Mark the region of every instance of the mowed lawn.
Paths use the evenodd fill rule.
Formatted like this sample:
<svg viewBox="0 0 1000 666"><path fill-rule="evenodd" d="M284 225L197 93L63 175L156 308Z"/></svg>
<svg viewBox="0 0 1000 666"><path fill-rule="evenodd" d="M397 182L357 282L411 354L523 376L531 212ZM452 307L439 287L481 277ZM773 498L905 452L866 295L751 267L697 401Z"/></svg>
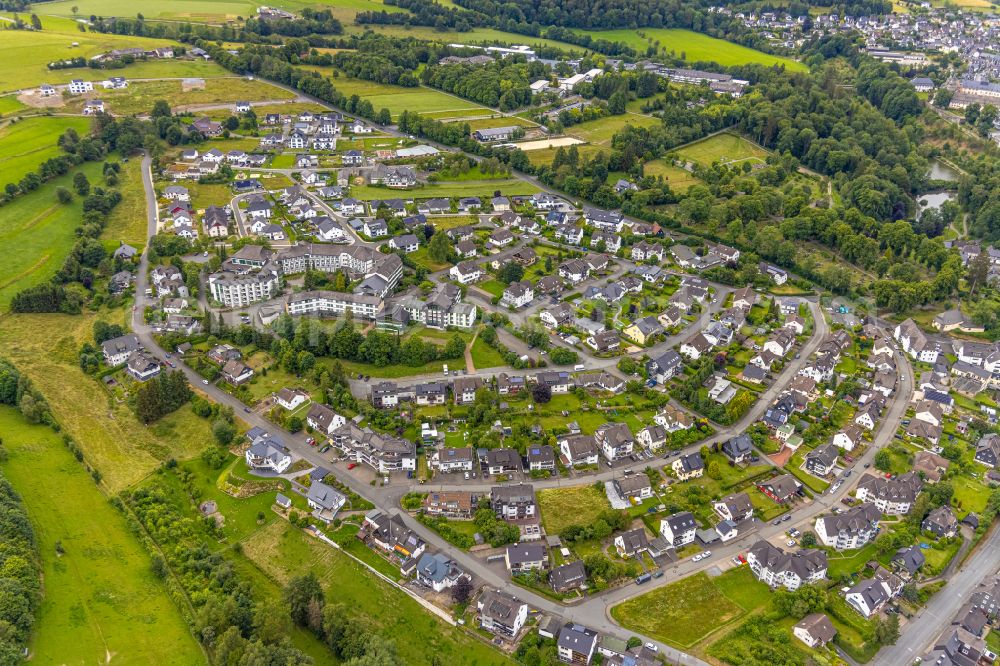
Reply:
<svg viewBox="0 0 1000 666"><path fill-rule="evenodd" d="M656 177L662 176L665 182L670 186L673 191L681 193L685 192L691 186L702 182L692 174L685 170L670 164L665 159L658 159L645 163L644 170L645 175Z"/></svg>
<svg viewBox="0 0 1000 666"><path fill-rule="evenodd" d="M639 127L650 127L662 124L660 119L645 115L630 113L619 115L614 115L586 122L567 128L567 134L577 137L589 143L610 147L612 136L628 125Z"/></svg>
<svg viewBox="0 0 1000 666"><path fill-rule="evenodd" d="M75 196L70 204L59 204L55 194L58 187L71 188L74 171L54 180L0 208L0 246L6 249L4 262L0 266L0 310L6 310L14 294L24 288L38 284L52 277L60 268L76 241L74 230L80 223L82 212L82 198ZM99 182L101 163L87 163L78 168L88 175L92 183Z"/></svg>
<svg viewBox="0 0 1000 666"><path fill-rule="evenodd" d="M80 315L40 314L7 315L0 319L0 347L5 355L29 376L46 397L64 430L77 440L89 461L101 471L106 486L113 492L118 492L142 479L162 462L171 458L184 459L196 456L213 442L209 421L198 417L186 406L148 426L141 423L127 405L112 401L96 379L84 375L79 368L78 354L82 343L92 340L92 326L98 318L111 323L126 324L127 310L97 315L88 311Z"/></svg>
<svg viewBox="0 0 1000 666"><path fill-rule="evenodd" d="M769 154L767 150L736 134L725 132L686 145L676 149L677 154L685 160L708 166L717 161L721 163L741 162L747 160L754 162L762 162Z"/></svg>
<svg viewBox="0 0 1000 666"><path fill-rule="evenodd" d="M207 660L167 593L165 586L152 574L150 557L131 533L122 515L113 509L87 473L66 448L60 437L47 427L30 425L11 407L0 407L0 429L9 457L2 470L21 495L36 533L44 570L44 595L33 634L31 662L43 664L204 664ZM64 554L56 555L56 542L61 544Z"/></svg>
<svg viewBox="0 0 1000 666"><path fill-rule="evenodd" d="M754 580L745 566L712 579L702 572L633 598L612 608L611 616L625 628L681 648L691 647L709 634L746 613L765 604L769 599L767 586ZM712 618L709 623L704 618Z"/></svg>
<svg viewBox="0 0 1000 666"><path fill-rule="evenodd" d="M591 485L566 488L545 489L538 491L537 497L543 525L547 534L557 534L570 525L590 525L602 512L611 509L605 493Z"/></svg>
<svg viewBox="0 0 1000 666"><path fill-rule="evenodd" d="M625 43L640 52L645 52L652 42L658 42L659 50L666 53L671 52L689 62L714 62L726 66L750 64L775 65L784 65L788 71L804 71L808 69L805 65L789 58L769 54L721 39L714 38L704 34L682 29L641 28L637 30L625 29L602 31L577 31L602 39Z"/></svg>
<svg viewBox="0 0 1000 666"><path fill-rule="evenodd" d="M79 32L71 21L42 15L43 30L39 32L5 30L0 45L0 61L9 64L0 71L0 92L36 87L42 83L59 84L81 77L93 80L102 80L105 73L85 68L75 69L49 70L47 66L50 62L79 57L89 58L112 49L134 47L151 48L175 45L168 40L85 32ZM126 15L135 16L135 6Z"/></svg>
<svg viewBox="0 0 1000 666"><path fill-rule="evenodd" d="M41 116L27 118L7 125L0 130L0 186L12 182L16 183L26 174L33 171L44 161L64 154L57 144L58 137L68 129L73 128L82 136L88 132L91 122L89 118L57 117L48 117Z"/></svg>
<svg viewBox="0 0 1000 666"><path fill-rule="evenodd" d="M314 572L322 583L329 603L344 604L354 615L365 618L365 626L372 631L394 640L402 662L409 664L465 664L481 666L511 663L486 643L463 634L461 629L449 626L423 609L411 598L379 578L343 553L311 537L282 521L277 521L257 532L243 543L243 553L272 580L282 587L294 576Z"/></svg>
<svg viewBox="0 0 1000 666"><path fill-rule="evenodd" d="M17 99L16 95L11 94L0 97L0 117L12 116L29 108Z"/></svg>

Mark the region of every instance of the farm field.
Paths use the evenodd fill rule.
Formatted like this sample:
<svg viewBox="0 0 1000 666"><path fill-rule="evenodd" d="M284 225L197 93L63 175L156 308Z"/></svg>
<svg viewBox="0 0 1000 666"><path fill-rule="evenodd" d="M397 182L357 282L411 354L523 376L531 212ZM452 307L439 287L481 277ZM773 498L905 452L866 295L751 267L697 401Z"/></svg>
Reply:
<svg viewBox="0 0 1000 666"><path fill-rule="evenodd" d="M369 27L380 34L401 37L411 37L425 40L474 45L483 43L491 45L496 44L524 44L530 46L542 46L555 48L571 52L582 53L583 49L565 42L507 32L489 28L475 28L467 32L440 32L429 26L399 26L387 25L355 26L345 25L346 34L360 33ZM393 8L387 5L378 6L388 11ZM449 4L443 1L439 4Z"/></svg>
<svg viewBox="0 0 1000 666"><path fill-rule="evenodd" d="M15 293L27 287L38 284L50 278L57 272L76 241L74 230L80 223L82 212L82 198L74 196L72 203L64 205L57 202L55 193L58 187L71 188L73 173L80 169L93 182L99 182L101 165L97 163L87 163L70 173L48 182L29 194L19 197L0 209L0 247L17 248L17 252L8 252L0 272L0 309L6 309Z"/></svg>
<svg viewBox="0 0 1000 666"><path fill-rule="evenodd" d="M28 424L18 412L7 406L0 408L0 429L10 458L2 470L21 495L36 533L43 562L45 595L40 606L31 648L33 663L65 664L70 663L90 664L103 663L112 655L116 663L197 664L207 661L160 581L152 573L149 556L131 534L121 514L114 510L57 435L47 427ZM61 544L64 554L56 555L56 542Z"/></svg>
<svg viewBox="0 0 1000 666"><path fill-rule="evenodd" d="M604 492L591 485L565 488L538 490L537 499L543 524L547 534L557 534L569 525L578 524L588 525L596 520L600 513L611 508Z"/></svg>
<svg viewBox="0 0 1000 666"><path fill-rule="evenodd" d="M536 186L515 178L510 178L486 181L462 181L429 183L415 189L402 191L376 186L351 186L351 196L363 200L398 198L401 194L416 198L483 196L492 196L494 191L500 191L506 196L535 194L540 191Z"/></svg>
<svg viewBox="0 0 1000 666"><path fill-rule="evenodd" d="M692 174L685 170L668 163L664 159L659 159L648 162L644 166L644 171L645 175L656 177L661 175L674 192L684 192L693 185L701 183L701 181Z"/></svg>
<svg viewBox="0 0 1000 666"><path fill-rule="evenodd" d="M294 93L258 80L251 80L235 77L205 79L205 88L182 91L182 81L145 81L131 82L127 89L110 91L97 91L89 97L102 99L113 113L125 115L148 113L157 100L167 100L174 111L188 106L225 104L244 99L266 101L295 98ZM80 110L84 103L84 97L70 99L66 106L67 110Z"/></svg>
<svg viewBox="0 0 1000 666"><path fill-rule="evenodd" d="M98 319L125 324L127 310L119 310L98 315L88 311L80 315L40 314L6 316L0 322L0 344L6 356L31 378L50 403L57 419L63 427L80 445L90 463L102 472L104 485L114 494L142 479L163 461L169 458L186 459L197 455L213 441L209 422L198 417L188 408L183 408L149 426L143 425L126 405L114 402L95 379L85 375L79 370L78 353L81 345L92 338L93 323Z"/></svg>
<svg viewBox="0 0 1000 666"><path fill-rule="evenodd" d="M451 110L426 112L421 115L446 122L463 118L476 118L490 116L496 113L492 110L487 108L476 108L478 109Z"/></svg>
<svg viewBox="0 0 1000 666"><path fill-rule="evenodd" d="M711 61L726 66L749 64L776 65L784 65L789 71L807 71L807 66L792 59L769 54L693 31L681 29L642 28L637 30L624 29L601 31L577 30L596 38L625 43L640 52L645 52L651 41L657 42L661 51L672 52L690 62Z"/></svg>
<svg viewBox="0 0 1000 666"><path fill-rule="evenodd" d="M430 88L420 87L406 87L383 84L342 76L332 79L333 86L348 97L354 94L370 101L376 110L387 108L394 118L403 111L422 113L427 112L459 111L464 115L469 109L477 111L486 108L477 104ZM329 74L329 68L320 68L319 71Z"/></svg>
<svg viewBox="0 0 1000 666"><path fill-rule="evenodd" d="M7 125L0 130L0 179L3 184L20 181L25 174L36 170L41 163L51 158L64 154L57 144L58 137L69 128L73 128L82 136L86 134L90 126L90 118L52 117L40 117L27 118Z"/></svg>
<svg viewBox="0 0 1000 666"><path fill-rule="evenodd" d="M358 612L372 631L394 640L403 663L476 664L480 666L511 663L481 641L464 635L460 629L451 627L426 612L412 599L383 581L344 554L306 535L302 531L278 520L257 533L243 544L243 553L278 585L284 586L291 577L313 572L318 576L326 591L329 603L340 603Z"/></svg>
<svg viewBox="0 0 1000 666"><path fill-rule="evenodd" d="M245 0L202 0L178 3L167 0L144 0L141 11L147 20L182 20L196 22L219 22L254 16L260 4ZM96 15L134 17L135 6L122 0L88 0L81 2L66 0L45 5L46 13L69 17L73 17L73 6L77 7L80 16ZM324 7L328 6L339 21L352 23L358 11L403 11L372 0L337 0L329 3L321 3ZM295 11L316 4L297 0L277 0L270 6Z"/></svg>
<svg viewBox="0 0 1000 666"><path fill-rule="evenodd" d="M710 633L768 602L769 595L767 586L754 580L746 566L711 579L703 572L640 595L612 608L611 616L625 627L682 648L687 648L697 643ZM706 623L703 618L713 618L712 622Z"/></svg>
<svg viewBox="0 0 1000 666"><path fill-rule="evenodd" d="M72 21L43 17L43 30L39 32L17 31L4 31L4 38L0 44L0 62L18 63L18 67L5 67L0 73L0 92L36 87L42 83L59 84L86 74L97 78L103 74L87 69L67 69L50 71L46 66L50 62L77 57L88 58L115 48L139 47L150 48L174 45L171 41L150 38L79 32ZM131 16L135 13L133 9L126 14ZM75 47L71 46L74 42L79 44Z"/></svg>
<svg viewBox="0 0 1000 666"><path fill-rule="evenodd" d="M675 150L680 158L703 165L708 166L717 161L724 163L738 162L746 160L760 163L770 154L764 149L738 135L725 132L685 145Z"/></svg>
<svg viewBox="0 0 1000 666"><path fill-rule="evenodd" d="M586 122L567 128L566 132L571 136L575 136L591 144L596 144L610 147L610 143L613 135L626 126L649 127L660 125L662 121L656 118L639 114L625 113L627 114L609 116Z"/></svg>

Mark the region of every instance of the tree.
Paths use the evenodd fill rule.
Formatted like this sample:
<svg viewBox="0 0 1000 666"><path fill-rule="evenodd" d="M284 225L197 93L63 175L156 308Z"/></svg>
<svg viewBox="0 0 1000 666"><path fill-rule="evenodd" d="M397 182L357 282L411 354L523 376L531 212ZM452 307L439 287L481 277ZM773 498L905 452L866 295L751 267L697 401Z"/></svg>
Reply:
<svg viewBox="0 0 1000 666"><path fill-rule="evenodd" d="M235 435L235 430L232 424L222 419L221 419L214 422L212 427L213 435L218 443L223 446L229 445L232 441Z"/></svg>
<svg viewBox="0 0 1000 666"><path fill-rule="evenodd" d="M875 454L874 461L874 466L881 471L887 472L891 470L892 464L892 458L887 449L881 449Z"/></svg>
<svg viewBox="0 0 1000 666"><path fill-rule="evenodd" d="M717 460L714 460L709 463L706 472L709 478L717 480L720 479L722 475L721 470L721 466Z"/></svg>
<svg viewBox="0 0 1000 666"><path fill-rule="evenodd" d="M533 389L532 394L533 398L536 403L541 404L547 403L551 401L552 395L551 387L545 384L538 383Z"/></svg>
<svg viewBox="0 0 1000 666"><path fill-rule="evenodd" d="M473 586L471 580L468 576L461 576L452 588L451 594L454 601L459 604L465 604L469 599L473 591Z"/></svg>
<svg viewBox="0 0 1000 666"><path fill-rule="evenodd" d="M441 263L447 263L452 253L452 247L449 237L444 233L436 233L431 238L428 244L428 255L435 261Z"/></svg>
<svg viewBox="0 0 1000 666"><path fill-rule="evenodd" d="M57 188L56 193L57 199L59 203L64 205L72 202L73 198L71 191L68 189L61 186Z"/></svg>
<svg viewBox="0 0 1000 666"><path fill-rule="evenodd" d="M289 608L289 614L293 622L301 626L309 626L310 618L310 605L315 601L321 608L325 603L325 597L320 583L316 575L311 572L305 575L292 578L284 590L284 599Z"/></svg>
<svg viewBox="0 0 1000 666"><path fill-rule="evenodd" d="M89 194L90 190L90 184L86 175L82 172L77 172L73 178L73 186L78 195L85 196Z"/></svg>
<svg viewBox="0 0 1000 666"><path fill-rule="evenodd" d="M151 116L154 120L161 117L168 118L172 115L170 107L167 101L163 100L157 100L152 107Z"/></svg>
<svg viewBox="0 0 1000 666"><path fill-rule="evenodd" d="M892 614L885 617L878 617L875 622L874 633L874 640L880 645L894 645L897 641L899 637L899 619L897 614Z"/></svg>
<svg viewBox="0 0 1000 666"><path fill-rule="evenodd" d="M520 281L523 277L524 273L523 267L519 264L512 262L510 262L502 266L498 274L498 280L505 284L509 284Z"/></svg>

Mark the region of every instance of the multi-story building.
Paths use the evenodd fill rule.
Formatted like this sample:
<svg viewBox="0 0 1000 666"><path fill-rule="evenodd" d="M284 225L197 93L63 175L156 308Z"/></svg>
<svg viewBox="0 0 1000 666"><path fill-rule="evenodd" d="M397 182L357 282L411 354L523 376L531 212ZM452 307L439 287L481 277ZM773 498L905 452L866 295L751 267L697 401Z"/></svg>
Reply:
<svg viewBox="0 0 1000 666"><path fill-rule="evenodd" d="M872 504L865 503L839 514L817 518L815 525L815 530L818 541L823 545L837 550L854 549L860 548L873 540L879 531L878 524L881 514L877 507Z"/></svg>
<svg viewBox="0 0 1000 666"><path fill-rule="evenodd" d="M815 582L824 579L827 571L827 559L824 551L813 549L806 549L793 553L787 553L761 539L747 551L747 562L751 570L758 579L772 587L783 586L792 591L798 589L802 584Z"/></svg>
<svg viewBox="0 0 1000 666"><path fill-rule="evenodd" d="M240 274L228 272L221 272L210 275L208 279L212 299L221 303L227 307L244 307L256 302L271 299L276 295L279 287L279 279L276 273L266 268L257 272Z"/></svg>
<svg viewBox="0 0 1000 666"><path fill-rule="evenodd" d="M367 428L359 428L352 422L347 422L331 434L331 439L335 445L356 461L370 466L379 473L384 474L395 471L414 471L416 467L416 448L414 443L407 440L375 432Z"/></svg>

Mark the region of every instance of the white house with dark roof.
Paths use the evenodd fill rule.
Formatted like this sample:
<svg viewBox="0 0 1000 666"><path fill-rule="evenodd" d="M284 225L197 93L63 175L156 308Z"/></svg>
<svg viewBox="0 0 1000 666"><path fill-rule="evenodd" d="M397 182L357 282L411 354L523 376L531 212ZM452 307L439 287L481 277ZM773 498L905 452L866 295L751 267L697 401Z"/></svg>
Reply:
<svg viewBox="0 0 1000 666"><path fill-rule="evenodd" d="M247 464L251 469L269 471L280 475L291 465L292 459L280 441L268 435L257 437L245 453L245 457Z"/></svg>

